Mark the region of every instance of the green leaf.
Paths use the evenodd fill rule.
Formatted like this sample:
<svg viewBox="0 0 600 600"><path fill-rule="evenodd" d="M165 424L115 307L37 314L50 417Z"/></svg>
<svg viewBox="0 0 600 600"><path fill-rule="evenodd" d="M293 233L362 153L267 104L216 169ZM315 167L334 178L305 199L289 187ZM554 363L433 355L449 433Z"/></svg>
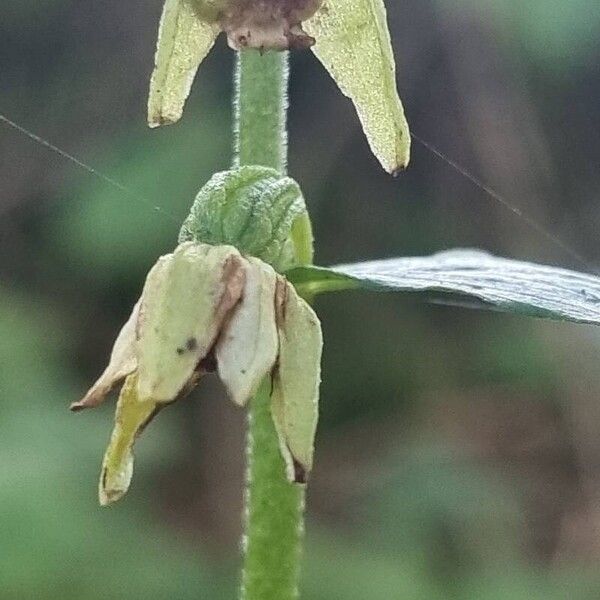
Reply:
<svg viewBox="0 0 600 600"><path fill-rule="evenodd" d="M383 0L326 0L315 15L304 23L304 30L316 40L313 51L329 72L343 93L353 101L372 150L387 171L394 174L408 165L410 152L410 133L396 86L395 63Z"/></svg>
<svg viewBox="0 0 600 600"><path fill-rule="evenodd" d="M192 83L200 64L212 47L219 32L219 26L204 21L189 0L166 0L160 23L154 69L151 80L148 104L148 122L151 127L174 123L180 119L185 102L189 95Z"/></svg>
<svg viewBox="0 0 600 600"><path fill-rule="evenodd" d="M302 295L353 289L381 291L427 292L443 298L453 297L460 301L469 300L468 306L489 308L505 312L558 320L595 324L600 324L600 277L564 269L496 257L484 252L473 250L453 250L426 257L404 257L338 266L330 268L312 267L300 267L287 272L288 278L298 289Z"/></svg>

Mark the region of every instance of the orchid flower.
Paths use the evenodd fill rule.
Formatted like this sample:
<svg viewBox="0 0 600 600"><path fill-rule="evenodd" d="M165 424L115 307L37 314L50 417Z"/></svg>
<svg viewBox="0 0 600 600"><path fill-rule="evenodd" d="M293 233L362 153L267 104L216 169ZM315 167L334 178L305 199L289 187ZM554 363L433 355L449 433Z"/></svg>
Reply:
<svg viewBox="0 0 600 600"><path fill-rule="evenodd" d="M198 194L183 227L175 251L160 258L149 272L140 298L115 341L107 368L82 399L71 406L74 411L99 405L114 387L122 384L116 412L114 429L102 465L99 489L100 502L104 505L120 498L128 490L133 470L133 442L161 409L190 392L205 373L216 372L233 403L243 408L264 383L270 395L270 410L289 481L304 484L313 466L313 449L318 416L321 353L323 342L319 319L305 299L323 293L357 289L429 293L440 299L456 297L482 307L566 321L600 324L600 279L596 276L500 258L472 250L451 251L424 258L405 257L326 268L312 265L312 232L304 198L297 183L273 169L259 166L245 166L215 174Z"/></svg>
<svg viewBox="0 0 600 600"><path fill-rule="evenodd" d="M161 409L191 391L205 373L216 371L234 404L244 407L266 377L272 377L271 410L290 481L304 484L312 467L314 438L317 422L322 338L319 320L307 302L300 297L292 285L261 258L242 254L236 247L222 242L236 236L243 251L250 249L279 266L289 266L294 246L292 233L295 227L305 227L306 208L296 183L268 168L248 167L215 175L197 196L192 213L182 229L182 241L172 253L160 258L149 272L140 298L116 340L107 368L82 399L72 405L73 411L93 407L103 402L112 388L123 383L117 405L114 430L103 461L99 487L100 504L105 505L121 498L129 487L133 471L133 442Z"/></svg>
<svg viewBox="0 0 600 600"><path fill-rule="evenodd" d="M225 31L230 48L238 50L250 47L261 51L311 48L334 79L343 93L353 101L371 149L386 171L395 175L408 165L410 153L410 133L396 86L395 63L383 0L166 0L160 24L154 70L151 81L148 108L148 122L151 127L174 123L180 119L195 76L201 62L207 56L220 32Z"/></svg>

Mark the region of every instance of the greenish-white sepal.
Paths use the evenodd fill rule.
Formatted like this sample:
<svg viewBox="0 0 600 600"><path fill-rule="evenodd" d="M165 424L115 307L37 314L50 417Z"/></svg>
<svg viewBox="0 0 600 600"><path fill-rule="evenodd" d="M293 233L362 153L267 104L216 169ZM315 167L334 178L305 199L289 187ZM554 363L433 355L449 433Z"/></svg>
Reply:
<svg viewBox="0 0 600 600"><path fill-rule="evenodd" d="M246 269L246 283L243 297L220 336L215 349L219 376L223 382L232 400L239 406L244 406L257 391L263 378L272 370L277 358L278 350L278 338L275 317L275 303L276 273L270 266L255 258L248 258L248 265Z"/></svg>
<svg viewBox="0 0 600 600"><path fill-rule="evenodd" d="M166 0L160 22L155 60L155 67L152 75L148 103L148 122L151 127L174 123L180 119L185 102L189 95L193 81L199 66L212 47L219 32L218 25L204 21L199 15L191 0Z"/></svg>
<svg viewBox="0 0 600 600"><path fill-rule="evenodd" d="M394 174L407 166L410 158L410 133L396 86L395 63L383 0L326 0L313 17L304 23L305 32L317 39L313 51L329 72L343 93L353 101L372 150L387 171Z"/></svg>
<svg viewBox="0 0 600 600"><path fill-rule="evenodd" d="M108 365L103 373L86 394L83 399L72 404L70 408L75 411L97 406L103 402L113 387L135 370L137 365L136 350L136 328L140 304L138 300L128 320L121 330L114 344Z"/></svg>
<svg viewBox="0 0 600 600"><path fill-rule="evenodd" d="M138 388L140 399L167 402L174 400L193 376L200 362L211 350L223 324L241 298L245 280L244 260L236 249L230 246L214 246L187 242L178 246L173 254L162 257L149 273L143 293L138 322L137 354L138 360Z"/></svg>
<svg viewBox="0 0 600 600"><path fill-rule="evenodd" d="M296 292L292 285L280 279L278 311L279 361L273 379L272 404L272 413L282 453L286 463L288 476L291 481L304 483L312 468L315 436L317 426L321 360L323 341L319 319L309 305Z"/></svg>
<svg viewBox="0 0 600 600"><path fill-rule="evenodd" d="M155 402L140 402L137 394L136 375L132 374L128 376L122 388L117 405L114 427L109 444L104 456L99 484L99 500L101 505L105 506L120 499L128 491L133 473L133 447L137 437L159 408Z"/></svg>

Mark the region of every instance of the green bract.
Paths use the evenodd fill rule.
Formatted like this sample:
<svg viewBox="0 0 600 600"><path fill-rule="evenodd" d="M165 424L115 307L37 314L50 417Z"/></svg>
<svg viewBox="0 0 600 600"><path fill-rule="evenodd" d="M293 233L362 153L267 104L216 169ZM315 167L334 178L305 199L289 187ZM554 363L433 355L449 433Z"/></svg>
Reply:
<svg viewBox="0 0 600 600"><path fill-rule="evenodd" d="M372 150L387 171L394 174L408 165L410 154L410 134L396 86L394 59L383 0L166 0L160 24L154 70L151 82L148 106L148 120L151 127L175 122L180 118L198 67L210 50L220 31L226 31L230 46L237 49L248 47L264 50L315 46L313 50L344 93L353 101Z"/></svg>
<svg viewBox="0 0 600 600"><path fill-rule="evenodd" d="M281 272L298 265L312 263L312 242L307 249L305 241L312 239L310 222L302 193L297 183L289 177L282 177L276 170L259 166L246 166L215 174L198 194L180 233L179 242L192 240L213 245L231 244L244 254L257 257Z"/></svg>
<svg viewBox="0 0 600 600"><path fill-rule="evenodd" d="M133 445L138 435L161 408L189 392L205 372L216 370L233 401L243 407L255 393L264 379L273 373L273 413L282 451L292 481L303 482L312 467L313 444L316 426L322 338L318 319L305 301L298 296L292 286L270 266L257 258L245 257L233 246L204 244L190 241L179 245L172 254L161 257L149 273L140 299L117 339L107 368L82 400L72 405L74 410L95 406L104 400L111 388L125 380L118 402L114 429L103 463L99 489L100 504L107 504L120 498L128 489L133 470Z"/></svg>

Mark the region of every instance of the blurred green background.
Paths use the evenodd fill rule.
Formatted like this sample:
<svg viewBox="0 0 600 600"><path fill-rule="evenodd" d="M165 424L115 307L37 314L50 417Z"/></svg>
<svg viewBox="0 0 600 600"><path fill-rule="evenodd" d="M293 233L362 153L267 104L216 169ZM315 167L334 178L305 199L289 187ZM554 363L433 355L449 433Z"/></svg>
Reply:
<svg viewBox="0 0 600 600"><path fill-rule="evenodd" d="M111 187L0 123L0 599L234 599L238 581L244 415L227 402L216 380L205 380L191 397L161 414L139 443L135 482L125 501L107 510L97 507L96 479L112 420L113 404L75 417L66 409L102 370L114 336L138 296L148 267L175 243L178 227L197 190L213 172L229 166L232 55L222 39L200 70L185 117L178 126L150 132L144 122L147 83L152 62L161 1L5 0L0 4L0 111L136 191L136 197ZM592 600L600 598L600 373L596 364L600 338L596 329L424 304L419 299L356 293L320 299L317 305L327 338L316 468L310 487L303 589L304 600L567 599ZM402 96L414 131L468 168L590 260L598 265L600 210L600 3L587 0L388 0ZM412 167L396 181L385 175L370 154L353 112L311 53L293 55L290 124L290 171L302 184L313 215L320 264L399 255L422 254L457 246L475 246L513 257L578 268L582 267L419 145L415 145Z"/></svg>

